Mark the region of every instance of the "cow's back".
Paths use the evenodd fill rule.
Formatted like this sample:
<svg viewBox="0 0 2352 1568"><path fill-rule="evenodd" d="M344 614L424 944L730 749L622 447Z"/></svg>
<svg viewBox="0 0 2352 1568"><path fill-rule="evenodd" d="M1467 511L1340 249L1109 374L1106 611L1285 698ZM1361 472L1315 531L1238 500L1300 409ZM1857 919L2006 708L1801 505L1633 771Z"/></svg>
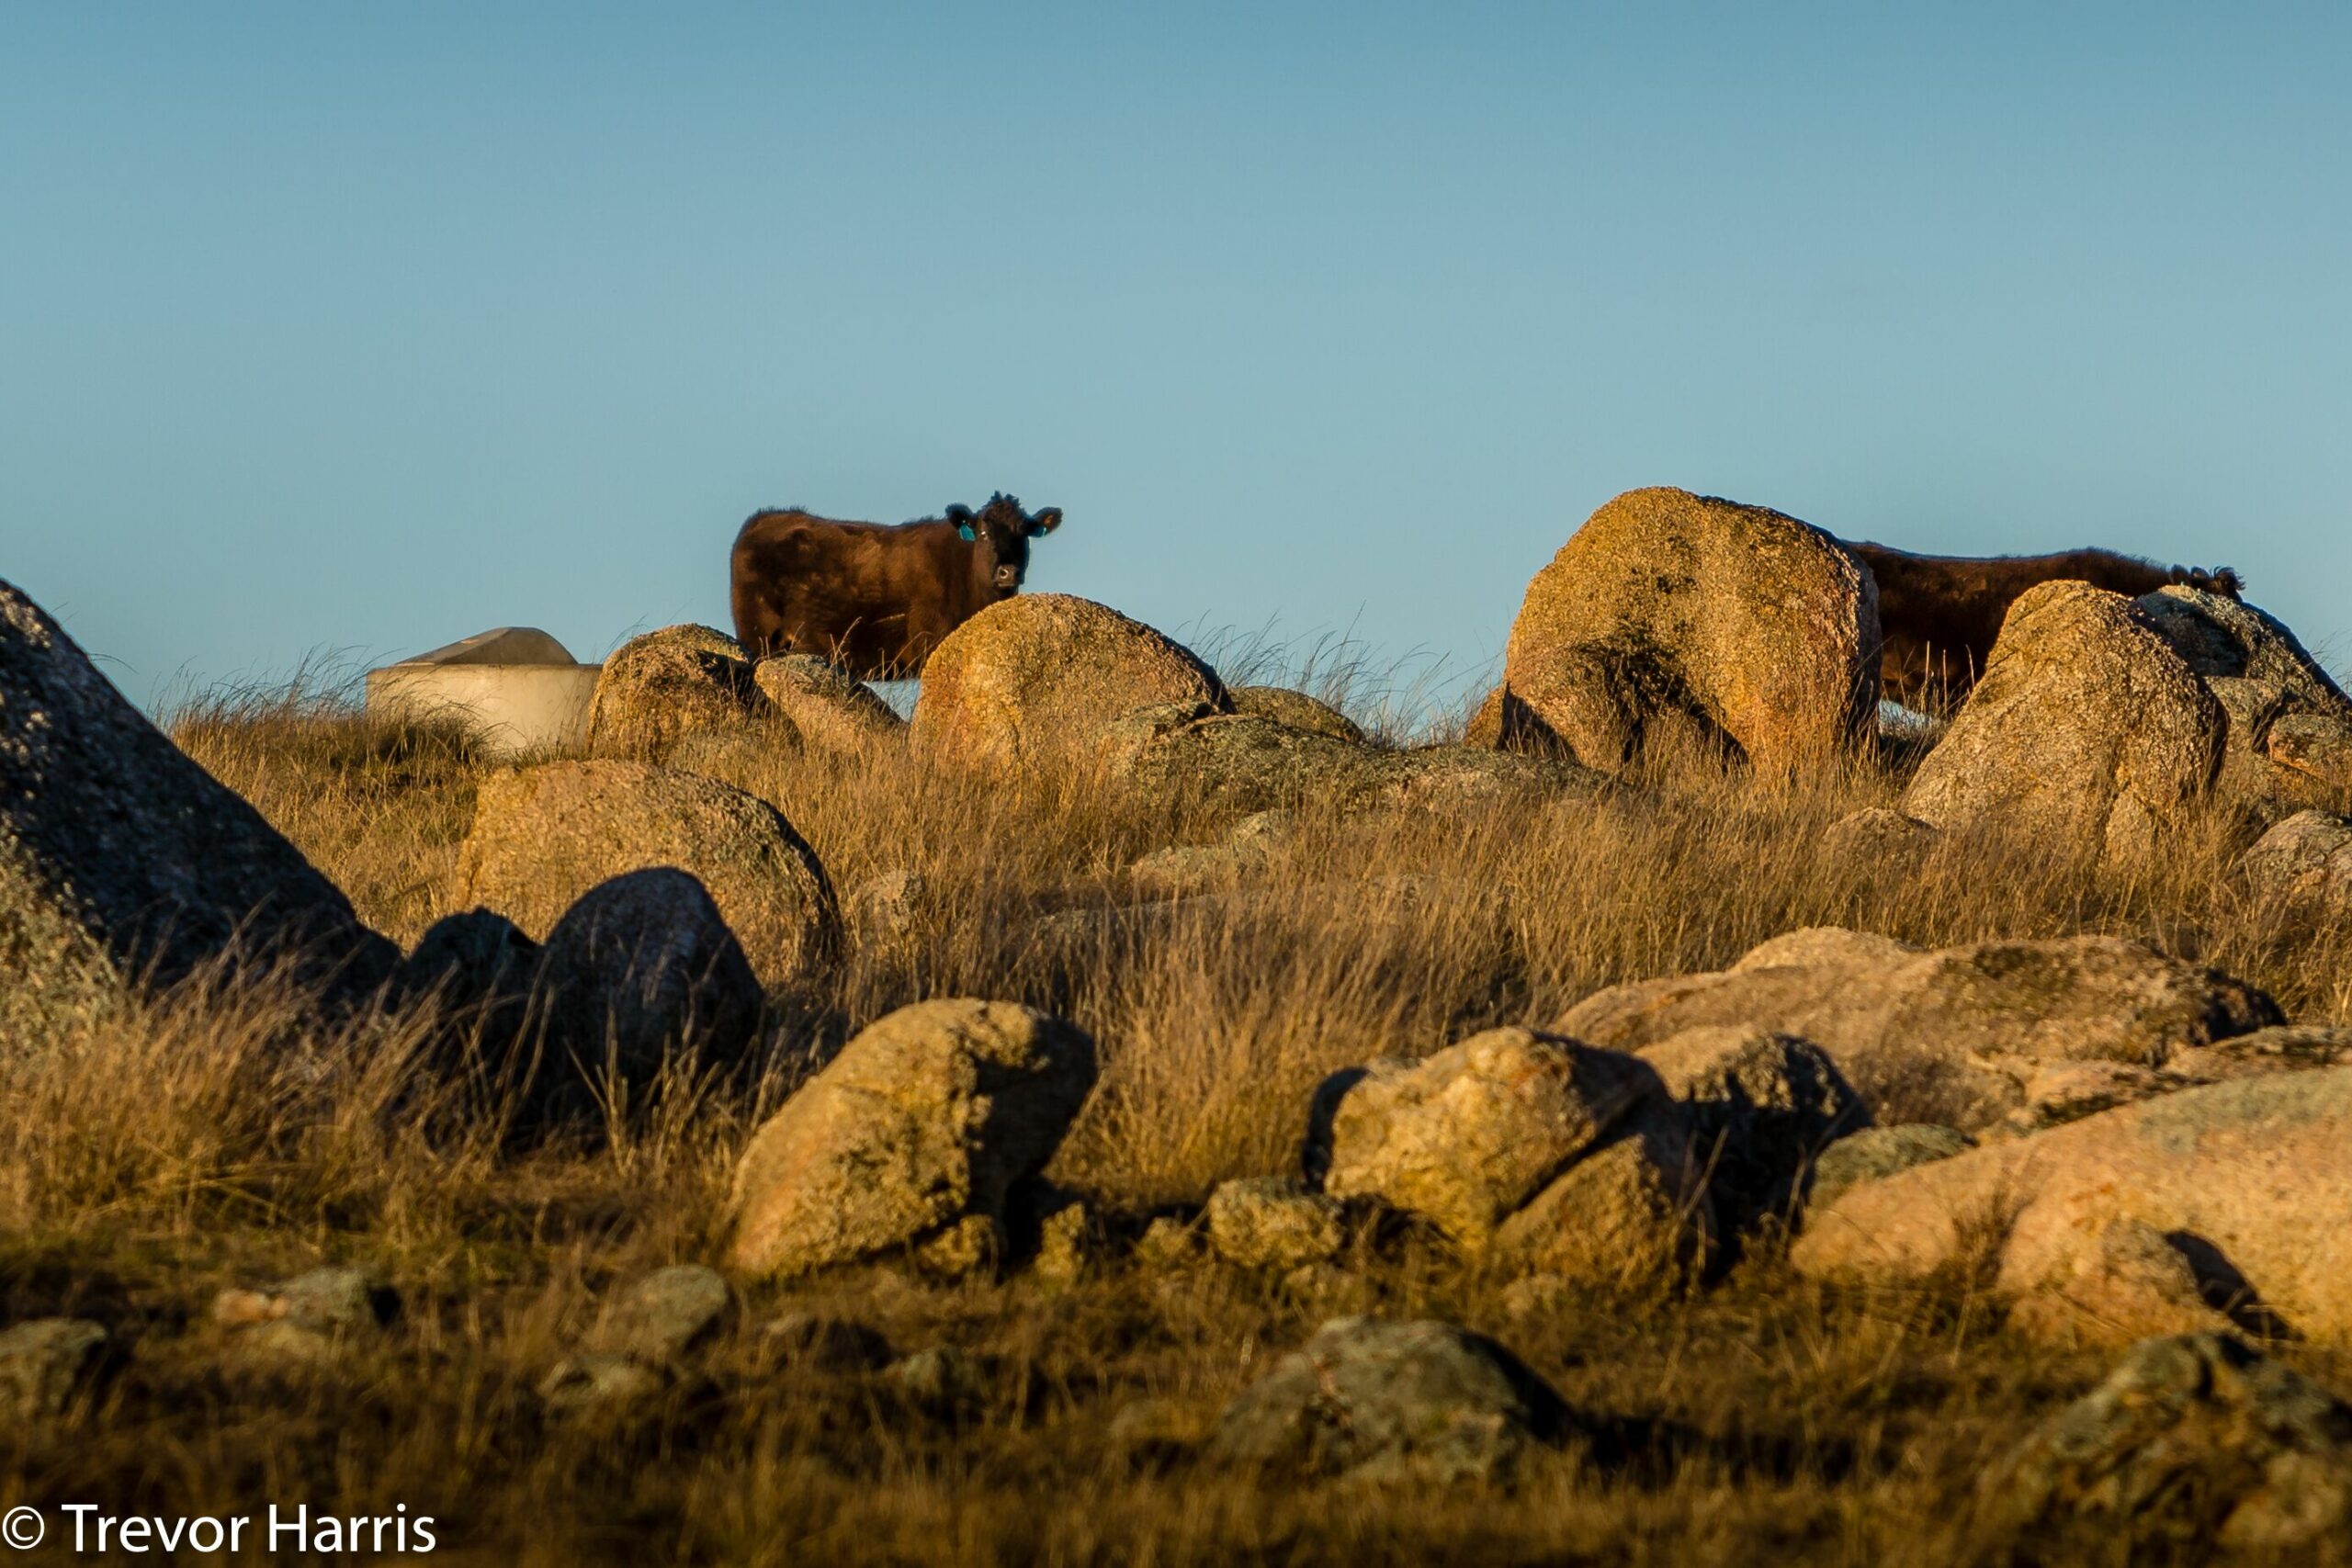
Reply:
<svg viewBox="0 0 2352 1568"><path fill-rule="evenodd" d="M956 579L944 543L954 537L953 526L943 523L889 525L832 520L793 508L755 513L740 530L731 558L730 600L739 640L754 659L793 651L816 653L867 676L908 672L929 652L922 631L952 613Z"/></svg>

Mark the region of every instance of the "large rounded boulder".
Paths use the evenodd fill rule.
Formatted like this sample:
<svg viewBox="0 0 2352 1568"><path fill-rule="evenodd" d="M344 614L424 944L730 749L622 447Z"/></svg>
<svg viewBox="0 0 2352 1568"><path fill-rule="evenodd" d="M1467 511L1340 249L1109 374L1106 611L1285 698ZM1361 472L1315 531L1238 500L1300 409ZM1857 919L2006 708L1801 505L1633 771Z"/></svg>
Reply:
<svg viewBox="0 0 2352 1568"><path fill-rule="evenodd" d="M1015 1003L943 998L900 1009L866 1028L761 1127L741 1159L734 1183L731 1266L757 1276L785 1277L916 1246L969 1222L1001 1224L1013 1184L1038 1172L1055 1152L1095 1081L1097 1057L1091 1038L1072 1024Z"/></svg>
<svg viewBox="0 0 2352 1568"><path fill-rule="evenodd" d="M1596 512L1530 584L1508 643L1499 728L1503 744L1557 742L1588 766L1618 771L1650 739L1668 731L1737 748L1759 771L1782 774L1812 768L1871 736L1875 713L1879 631L1875 582L1828 534L1779 513L1665 487L1621 494Z"/></svg>
<svg viewBox="0 0 2352 1568"><path fill-rule="evenodd" d="M740 728L765 706L751 664L735 640L711 628L691 624L668 627L630 639L605 659L593 698L589 724L589 744L598 751L657 755L685 734L703 729Z"/></svg>
<svg viewBox="0 0 2352 1568"><path fill-rule="evenodd" d="M592 888L627 872L670 865L698 877L766 982L782 985L835 952L842 933L834 893L816 855L775 806L719 781L635 761L557 761L492 773L481 786L474 823L458 853L454 904L483 906L507 917L535 940L543 940L560 917Z"/></svg>
<svg viewBox="0 0 2352 1568"><path fill-rule="evenodd" d="M1224 711L1230 705L1217 676L1191 651L1155 630L1101 604L1065 594L1023 594L985 608L945 637L926 663L911 723L911 742L925 757L961 766L1033 766L1084 752L1108 722L1136 708L1172 703Z"/></svg>
<svg viewBox="0 0 2352 1568"><path fill-rule="evenodd" d="M1905 815L1942 829L1985 828L2033 838L2061 855L2121 864L2144 863L2181 826L2215 783L2229 724L2222 706L2143 608L2125 597L2079 581L2052 581L2031 588L2011 605L1980 680L1940 742L1921 764L1901 803Z"/></svg>

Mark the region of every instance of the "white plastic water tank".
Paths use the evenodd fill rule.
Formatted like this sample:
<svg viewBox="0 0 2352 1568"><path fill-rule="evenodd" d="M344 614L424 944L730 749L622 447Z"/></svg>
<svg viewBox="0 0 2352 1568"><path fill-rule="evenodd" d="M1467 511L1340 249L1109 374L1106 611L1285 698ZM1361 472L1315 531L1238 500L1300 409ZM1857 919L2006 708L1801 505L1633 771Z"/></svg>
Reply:
<svg viewBox="0 0 2352 1568"><path fill-rule="evenodd" d="M590 706L602 667L579 664L556 638L535 627L499 627L368 672L367 705L369 714L409 718L453 717L468 725L490 755L501 758L575 748L585 741Z"/></svg>

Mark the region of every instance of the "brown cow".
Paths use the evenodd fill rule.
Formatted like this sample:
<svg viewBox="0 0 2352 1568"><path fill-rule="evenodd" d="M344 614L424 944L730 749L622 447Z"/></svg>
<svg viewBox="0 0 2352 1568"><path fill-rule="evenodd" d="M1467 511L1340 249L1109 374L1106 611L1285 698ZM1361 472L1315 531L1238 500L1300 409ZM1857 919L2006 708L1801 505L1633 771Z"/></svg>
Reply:
<svg viewBox="0 0 2352 1568"><path fill-rule="evenodd" d="M1870 568L1877 584L1883 643L1882 681L1884 695L1917 709L1950 707L1964 697L1981 673L2010 604L2028 589L2042 581L2075 579L2134 598L2176 582L2236 599L2243 584L2235 570L2170 568L2104 549L2087 547L2047 556L1962 558L1915 554L1871 543L1846 543L1845 547Z"/></svg>
<svg viewBox="0 0 2352 1568"><path fill-rule="evenodd" d="M1016 498L999 492L979 512L959 505L947 507L944 517L891 525L826 519L797 508L755 513L740 530L731 555L731 606L738 640L753 660L798 651L826 658L864 680L916 675L937 644L977 611L1018 593L1025 573L1031 539L1051 532L1062 519L1058 507L1026 514Z"/></svg>

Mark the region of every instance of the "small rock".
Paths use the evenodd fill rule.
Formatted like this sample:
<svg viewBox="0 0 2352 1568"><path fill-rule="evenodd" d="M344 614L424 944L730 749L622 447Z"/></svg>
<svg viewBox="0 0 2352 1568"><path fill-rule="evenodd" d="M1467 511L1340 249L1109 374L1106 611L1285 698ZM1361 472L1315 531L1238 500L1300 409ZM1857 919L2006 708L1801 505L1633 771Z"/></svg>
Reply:
<svg viewBox="0 0 2352 1568"><path fill-rule="evenodd" d="M2276 1552L2341 1538L2352 1525L2352 1410L2304 1377L2229 1337L2208 1333L2147 1340L2130 1350L2098 1388L2050 1418L1985 1477L1979 1496L1996 1534L2055 1549L2071 1537L2112 1557L2117 1532L2224 1551Z"/></svg>
<svg viewBox="0 0 2352 1568"><path fill-rule="evenodd" d="M1195 1409L1172 1399L1147 1396L1122 1404L1109 1422L1107 1436L1110 1447L1132 1465L1162 1466L1182 1460L1198 1448L1206 1436L1208 1424Z"/></svg>
<svg viewBox="0 0 2352 1568"><path fill-rule="evenodd" d="M254 1290L228 1290L216 1296L213 1312L216 1322L233 1327L284 1323L302 1330L325 1335L375 1332L397 1314L399 1297L368 1271L353 1268L327 1267L310 1270L274 1286Z"/></svg>
<svg viewBox="0 0 2352 1568"><path fill-rule="evenodd" d="M597 1348L618 1351L656 1366L672 1361L720 1327L735 1307L733 1292L724 1278L712 1269L698 1265L676 1265L659 1269L631 1284L620 1296L597 1337Z"/></svg>
<svg viewBox="0 0 2352 1568"><path fill-rule="evenodd" d="M1643 1102L1661 1094L1657 1074L1631 1056L1590 1049L1569 1038L1508 1027L1487 1032L1402 1069L1377 1063L1363 1072L1330 1109L1330 1155L1322 1188L1335 1197L1375 1196L1394 1209L1428 1218L1464 1247L1481 1247L1498 1223Z"/></svg>
<svg viewBox="0 0 2352 1568"><path fill-rule="evenodd" d="M1205 1212L1210 1244L1221 1258L1238 1267L1289 1269L1334 1258L1344 1241L1341 1205L1332 1198L1310 1191L1299 1181L1273 1178L1233 1180L1220 1184L1211 1195Z"/></svg>
<svg viewBox="0 0 2352 1568"><path fill-rule="evenodd" d="M985 1408L997 1390L998 1370L989 1359L973 1355L951 1345L915 1351L887 1367L881 1376L886 1386L908 1404L930 1416L944 1419L967 1417Z"/></svg>
<svg viewBox="0 0 2352 1568"><path fill-rule="evenodd" d="M1351 1317L1327 1322L1301 1349L1282 1358L1269 1374L1234 1398L1220 1416L1209 1443L1210 1455L1224 1463L1306 1477L1346 1476L1362 1481L1509 1483L1523 1471L1532 1451L1562 1439L1569 1425L1568 1412L1555 1392L1499 1345L1448 1323Z"/></svg>
<svg viewBox="0 0 2352 1568"><path fill-rule="evenodd" d="M729 1256L733 1268L770 1278L797 1273L899 1249L974 1217L1001 1223L1010 1191L1049 1160L1092 1086L1097 1066L1091 1037L1063 1021L1013 1003L944 998L900 1009L864 1029L758 1131L738 1167L733 1197L736 1229Z"/></svg>
<svg viewBox="0 0 2352 1568"><path fill-rule="evenodd" d="M888 947L905 943L917 935L931 908L930 883L922 874L901 869L881 874L860 886L852 895L845 910L846 922L863 942Z"/></svg>
<svg viewBox="0 0 2352 1568"><path fill-rule="evenodd" d="M0 1334L0 1410L20 1424L36 1423L58 1416L103 1371L110 1338L105 1326L84 1319L46 1318L20 1324Z"/></svg>
<svg viewBox="0 0 2352 1568"><path fill-rule="evenodd" d="M866 683L823 659L809 654L789 654L763 660L753 668L753 682L773 708L788 718L805 743L834 754L855 756L876 741L902 736L905 723Z"/></svg>
<svg viewBox="0 0 2352 1568"><path fill-rule="evenodd" d="M1092 1260L1094 1246L1092 1215L1084 1201L1073 1201L1046 1214L1040 1224L1038 1248L1031 1267L1037 1276L1049 1283L1066 1287L1074 1283L1085 1274Z"/></svg>
<svg viewBox="0 0 2352 1568"><path fill-rule="evenodd" d="M1644 1115L1623 1134L1577 1159L1498 1228L1493 1238L1494 1258L1508 1270L1555 1274L1589 1292L1610 1294L1645 1293L1676 1286L1708 1262L1715 1239L1714 1217L1703 1186L1704 1166L1682 1118L1669 1112Z"/></svg>
<svg viewBox="0 0 2352 1568"><path fill-rule="evenodd" d="M1181 1268L1195 1260L1199 1255L1199 1237L1194 1226L1170 1216L1161 1216L1151 1219L1134 1247L1134 1256L1138 1265L1151 1270L1168 1270Z"/></svg>
<svg viewBox="0 0 2352 1568"><path fill-rule="evenodd" d="M870 1325L853 1320L798 1311L779 1316L762 1331L763 1339L777 1352L796 1359L813 1370L834 1372L869 1371L887 1365L893 1357L888 1338Z"/></svg>
<svg viewBox="0 0 2352 1568"><path fill-rule="evenodd" d="M1003 1231L998 1221L986 1213L965 1216L917 1246L913 1258L920 1271L943 1280L958 1280L983 1274L992 1275L1005 1250Z"/></svg>
<svg viewBox="0 0 2352 1568"><path fill-rule="evenodd" d="M620 1352L588 1352L565 1359L553 1368L537 1387L538 1397L552 1415L580 1416L625 1411L658 1397L668 1385L662 1372Z"/></svg>
<svg viewBox="0 0 2352 1568"><path fill-rule="evenodd" d="M1932 844L1936 836L1933 828L1887 807L1869 807L1838 818L1823 830L1820 841L1821 853L1830 860L1877 863L1900 863L1914 859Z"/></svg>
<svg viewBox="0 0 2352 1568"><path fill-rule="evenodd" d="M1555 1318L1589 1298L1589 1294L1563 1274L1538 1271L1511 1280L1499 1292L1498 1303L1503 1314L1514 1320Z"/></svg>
<svg viewBox="0 0 2352 1568"><path fill-rule="evenodd" d="M1371 1281L1328 1260L1313 1260L1291 1268L1282 1276L1281 1292L1291 1303L1321 1315L1363 1314L1374 1307L1378 1294Z"/></svg>

